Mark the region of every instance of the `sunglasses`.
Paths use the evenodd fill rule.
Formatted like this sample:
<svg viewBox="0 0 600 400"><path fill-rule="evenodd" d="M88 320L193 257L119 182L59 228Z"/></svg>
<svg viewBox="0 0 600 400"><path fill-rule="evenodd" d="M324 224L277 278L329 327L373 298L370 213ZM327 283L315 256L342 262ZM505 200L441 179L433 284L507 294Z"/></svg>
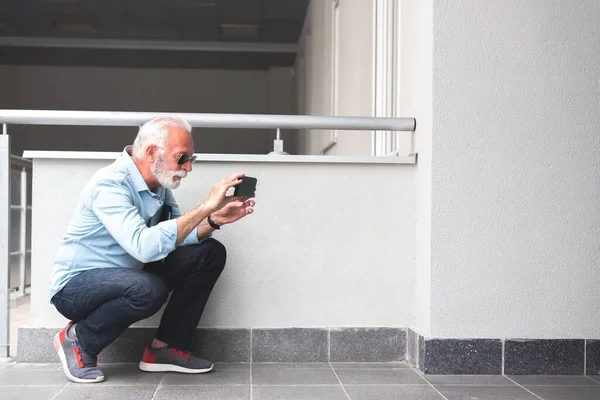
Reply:
<svg viewBox="0 0 600 400"><path fill-rule="evenodd" d="M175 155L174 156L177 161L177 164L181 166L182 165L183 165L189 161L193 163L196 160L197 156L189 154L187 154L183 153L185 154Z"/></svg>

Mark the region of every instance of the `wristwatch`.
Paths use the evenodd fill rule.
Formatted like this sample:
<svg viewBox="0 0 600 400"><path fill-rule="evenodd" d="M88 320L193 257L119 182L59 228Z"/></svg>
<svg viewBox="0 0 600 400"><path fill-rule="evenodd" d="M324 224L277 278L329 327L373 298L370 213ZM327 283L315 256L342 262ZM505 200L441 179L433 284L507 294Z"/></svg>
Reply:
<svg viewBox="0 0 600 400"><path fill-rule="evenodd" d="M220 225L216 224L211 218L211 215L208 215L207 220L210 226L215 229L217 230L220 229Z"/></svg>

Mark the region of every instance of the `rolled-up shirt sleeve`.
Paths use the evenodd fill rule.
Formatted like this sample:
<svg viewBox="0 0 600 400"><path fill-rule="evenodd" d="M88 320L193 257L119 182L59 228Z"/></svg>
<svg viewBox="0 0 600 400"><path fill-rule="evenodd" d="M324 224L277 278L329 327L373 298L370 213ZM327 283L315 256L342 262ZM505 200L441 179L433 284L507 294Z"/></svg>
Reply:
<svg viewBox="0 0 600 400"><path fill-rule="evenodd" d="M173 219L180 217L182 214L172 192L170 189L166 189L165 196L165 203L172 207L172 211L171 209ZM183 246L196 244L200 243L203 239L199 239L198 235L197 226L195 230L194 228L190 233L178 246Z"/></svg>
<svg viewBox="0 0 600 400"><path fill-rule="evenodd" d="M105 180L97 183L93 191L91 205L92 210L109 232L124 250L141 262L146 263L161 260L176 248L177 232L177 221L173 219L162 222L152 227L148 227L134 204L132 196L128 189L120 182Z"/></svg>

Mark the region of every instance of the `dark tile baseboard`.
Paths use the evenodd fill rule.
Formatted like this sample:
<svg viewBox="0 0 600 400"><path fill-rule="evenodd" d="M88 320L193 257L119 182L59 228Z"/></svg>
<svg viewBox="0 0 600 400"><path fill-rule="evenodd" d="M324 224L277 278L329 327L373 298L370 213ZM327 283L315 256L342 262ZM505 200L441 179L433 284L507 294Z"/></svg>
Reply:
<svg viewBox="0 0 600 400"><path fill-rule="evenodd" d="M215 328L197 329L193 340L192 349L196 354L216 362L379 362L402 361L406 355L406 328L296 328L274 329L221 329ZM19 328L17 361L27 363L46 363L59 361L52 344L52 338L60 329L36 328ZM124 362L139 362L145 344L152 340L156 328L142 327L134 327L127 330L99 355L99 362L107 363Z"/></svg>
<svg viewBox="0 0 600 400"><path fill-rule="evenodd" d="M586 375L600 375L600 340L586 340Z"/></svg>
<svg viewBox="0 0 600 400"><path fill-rule="evenodd" d="M533 339L529 340L517 339L445 339L425 338L411 329L407 329L407 362L427 374L502 375L600 375L600 340L566 339Z"/></svg>
<svg viewBox="0 0 600 400"><path fill-rule="evenodd" d="M206 328L197 330L192 345L194 353L217 362L378 362L405 361L427 374L504 375L600 375L600 340L566 339L549 340L493 339L444 339L424 337L411 329L393 328L296 328L274 329L228 329ZM44 363L59 361L52 344L52 339L59 329L37 328L20 328L19 332L17 361L21 362ZM145 343L151 342L156 328L144 327L135 327L129 329L100 354L99 361L106 363L139 361Z"/></svg>
<svg viewBox="0 0 600 400"><path fill-rule="evenodd" d="M425 353L423 359L423 372L427 374L463 374L468 375L472 374L483 375L498 375L502 373L502 342L499 340L477 339L429 339L425 341Z"/></svg>
<svg viewBox="0 0 600 400"><path fill-rule="evenodd" d="M506 375L580 375L584 374L585 355L585 340L507 340L505 344L505 363L504 370Z"/></svg>

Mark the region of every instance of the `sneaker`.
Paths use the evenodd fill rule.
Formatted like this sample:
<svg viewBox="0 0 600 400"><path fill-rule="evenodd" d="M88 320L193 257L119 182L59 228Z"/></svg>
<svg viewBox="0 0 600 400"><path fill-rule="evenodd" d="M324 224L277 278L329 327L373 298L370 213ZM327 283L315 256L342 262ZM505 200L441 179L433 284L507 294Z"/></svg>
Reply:
<svg viewBox="0 0 600 400"><path fill-rule="evenodd" d="M177 372L195 374L200 373L204 373L212 371L214 366L212 362L195 357L192 353L171 348L166 348L154 349L146 345L144 351L139 367L142 371L151 372Z"/></svg>
<svg viewBox="0 0 600 400"><path fill-rule="evenodd" d="M85 352L78 344L75 329L71 329L75 326L71 321L65 328L55 335L53 343L62 363L64 372L68 379L74 382L81 383L94 383L104 381L104 375L97 366L97 358Z"/></svg>

